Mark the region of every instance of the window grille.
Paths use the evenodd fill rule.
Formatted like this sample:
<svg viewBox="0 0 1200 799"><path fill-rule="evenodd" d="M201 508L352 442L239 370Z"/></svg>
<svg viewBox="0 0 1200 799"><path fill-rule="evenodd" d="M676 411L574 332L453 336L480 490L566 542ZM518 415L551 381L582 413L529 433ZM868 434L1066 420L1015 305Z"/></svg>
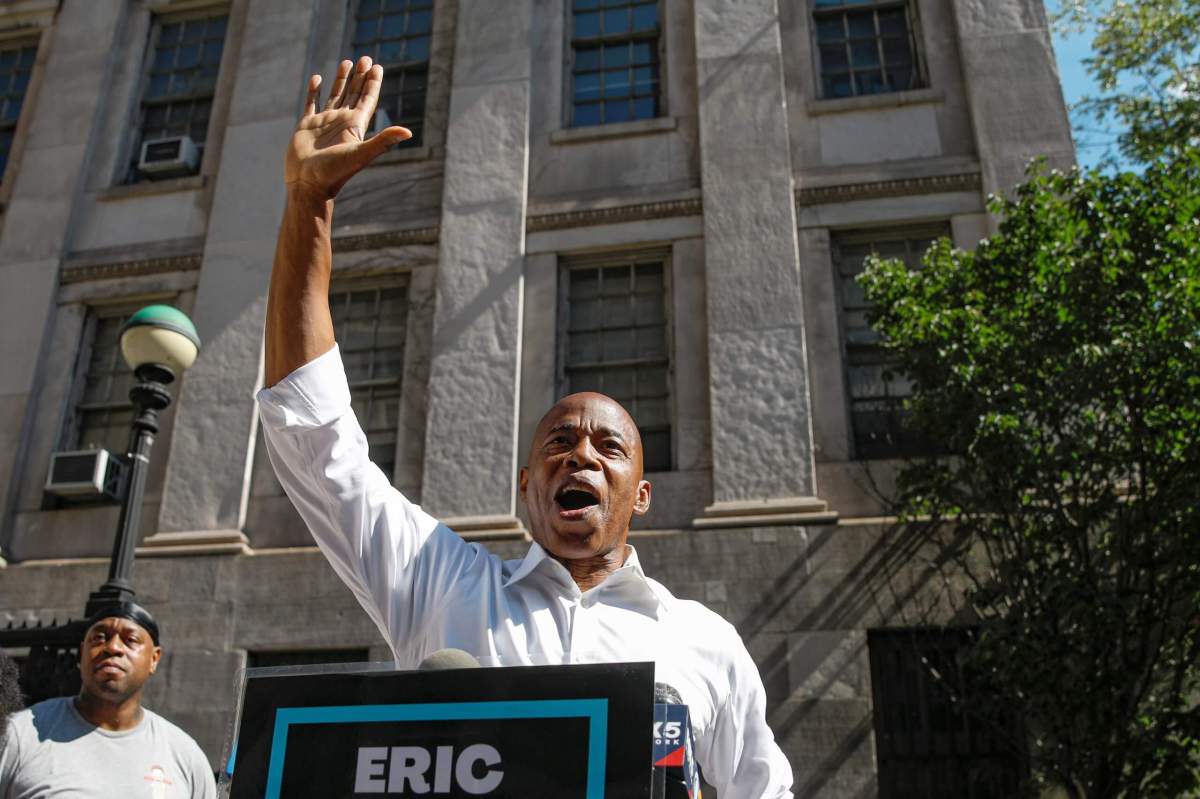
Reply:
<svg viewBox="0 0 1200 799"><path fill-rule="evenodd" d="M670 470L672 454L669 376L670 346L666 313L667 290L665 260L660 257L634 258L569 266L566 271L565 348L564 359L565 393L592 391L602 392L621 403L635 419L642 436L645 472Z"/></svg>
<svg viewBox="0 0 1200 799"><path fill-rule="evenodd" d="M186 135L195 143L202 159L225 38L228 16L221 14L180 19L171 17L156 20L153 27L148 63L130 169L127 182L135 182L144 179L137 167L143 141Z"/></svg>
<svg viewBox="0 0 1200 799"><path fill-rule="evenodd" d="M959 656L970 641L966 629L889 629L868 631L868 639L880 799L1005 799L1019 795L1025 772L1020 747L1024 736L1019 718L1010 713L996 718L998 703L991 697L984 697L964 679Z"/></svg>
<svg viewBox="0 0 1200 799"><path fill-rule="evenodd" d="M660 8L657 0L573 0L571 7L571 127L589 126L656 117L661 114L660 68Z"/></svg>
<svg viewBox="0 0 1200 799"><path fill-rule="evenodd" d="M381 88L377 114L381 111L387 115L388 124L401 125L410 129L413 136L398 147L416 147L421 145L423 138L433 11L433 0L360 0L356 12L352 46L355 57L367 55L385 68L384 80Z"/></svg>
<svg viewBox="0 0 1200 799"><path fill-rule="evenodd" d="M407 286L393 283L378 286L350 285L335 287L330 296L330 305L335 331L351 392L352 407L366 435L371 459L390 478L394 475L407 318Z"/></svg>
<svg viewBox="0 0 1200 799"><path fill-rule="evenodd" d="M134 376L122 356L119 343L121 328L132 313L132 309L96 309L91 314L86 327L84 358L84 370L81 376L74 412L74 435L69 437L67 448L91 449L102 448L119 455L125 454L128 445L133 414L129 393L135 382Z"/></svg>
<svg viewBox="0 0 1200 799"><path fill-rule="evenodd" d="M892 0L885 2L866 0L814 0L813 18L822 97L834 98L902 91L921 87L922 83L915 33L914 11L908 0Z"/></svg>
<svg viewBox="0 0 1200 799"><path fill-rule="evenodd" d="M12 147L13 141L36 56L37 47L34 43L26 45L11 46L0 49L0 178L4 173Z"/></svg>
<svg viewBox="0 0 1200 799"><path fill-rule="evenodd" d="M848 232L837 236L834 243L834 261L841 305L841 327L854 456L859 459L899 457L927 454L937 449L933 444L910 430L905 423L904 401L912 395L911 383L903 374L895 371L895 362L882 348L879 336L867 321L871 309L857 280L869 255L876 254L884 258L899 258L912 267L918 266L924 253L936 237L949 233L943 226L929 228L889 231Z"/></svg>

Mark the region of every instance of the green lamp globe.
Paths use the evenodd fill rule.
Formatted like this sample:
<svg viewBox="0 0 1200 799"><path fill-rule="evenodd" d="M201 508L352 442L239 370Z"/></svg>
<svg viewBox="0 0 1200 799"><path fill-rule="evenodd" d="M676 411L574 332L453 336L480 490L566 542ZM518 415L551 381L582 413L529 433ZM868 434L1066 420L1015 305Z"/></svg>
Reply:
<svg viewBox="0 0 1200 799"><path fill-rule="evenodd" d="M194 363L201 345L195 326L186 315L174 307L163 305L152 305L143 308L132 315L122 327L120 342L122 354L131 369L136 370L143 365L154 364L165 366L178 376Z"/></svg>

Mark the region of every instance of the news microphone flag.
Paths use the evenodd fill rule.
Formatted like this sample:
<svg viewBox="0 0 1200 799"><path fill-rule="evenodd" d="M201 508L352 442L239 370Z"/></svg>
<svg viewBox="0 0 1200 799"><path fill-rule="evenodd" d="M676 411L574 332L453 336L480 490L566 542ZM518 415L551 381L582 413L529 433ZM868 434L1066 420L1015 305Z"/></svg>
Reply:
<svg viewBox="0 0 1200 799"><path fill-rule="evenodd" d="M654 796L666 799L701 799L700 776L695 756L695 746L688 706L675 703L656 703L654 707L653 720L654 743L652 760L654 768Z"/></svg>

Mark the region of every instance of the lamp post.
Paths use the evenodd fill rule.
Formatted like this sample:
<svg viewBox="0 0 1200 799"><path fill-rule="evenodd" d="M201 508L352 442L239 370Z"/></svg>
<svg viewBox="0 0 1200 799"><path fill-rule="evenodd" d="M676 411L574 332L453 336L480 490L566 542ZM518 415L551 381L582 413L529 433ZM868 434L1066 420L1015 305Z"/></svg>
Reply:
<svg viewBox="0 0 1200 799"><path fill-rule="evenodd" d="M175 307L151 304L131 316L123 326L120 341L122 354L138 381L129 392L135 411L126 459L127 473L120 514L107 581L89 596L85 611L87 618L104 605L132 599L135 593L131 581L134 554L138 542L146 473L151 449L159 429L158 416L173 400L167 387L194 362L199 350L200 342L195 327L189 318Z"/></svg>

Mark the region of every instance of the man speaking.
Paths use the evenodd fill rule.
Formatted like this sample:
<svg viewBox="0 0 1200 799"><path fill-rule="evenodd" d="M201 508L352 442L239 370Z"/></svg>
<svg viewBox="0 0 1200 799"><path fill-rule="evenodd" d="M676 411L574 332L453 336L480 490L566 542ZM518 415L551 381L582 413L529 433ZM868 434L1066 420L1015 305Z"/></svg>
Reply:
<svg viewBox="0 0 1200 799"><path fill-rule="evenodd" d="M533 541L524 559L502 562L479 544L470 544L402 496L370 461L365 437L353 413L328 304L332 255L330 234L335 194L357 171L411 133L391 126L364 140L379 95L383 70L364 57L357 63L342 61L323 108L319 106L320 76L310 77L305 109L285 155L287 198L271 279L266 324L266 388L258 395L268 450L279 478L329 561L379 627L399 666L411 667L436 650L453 647L501 664L654 661L657 681L674 686L691 711L702 772L723 799L790 798L791 770L765 721L765 694L756 668L733 626L698 603L678 599L645 575L627 539L631 518L649 510L652 486L643 478L641 440L635 423L616 401L596 393L573 394L560 400L541 420L519 480Z"/></svg>

